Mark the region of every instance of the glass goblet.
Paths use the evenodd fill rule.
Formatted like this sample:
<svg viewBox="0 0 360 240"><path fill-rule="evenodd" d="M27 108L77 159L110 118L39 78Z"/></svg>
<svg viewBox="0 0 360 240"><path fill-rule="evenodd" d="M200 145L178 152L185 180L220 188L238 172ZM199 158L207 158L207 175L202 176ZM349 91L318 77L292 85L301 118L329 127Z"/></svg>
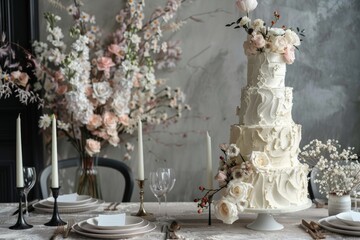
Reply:
<svg viewBox="0 0 360 240"><path fill-rule="evenodd" d="M24 186L24 190L25 204L26 215L29 216L28 207L28 199L27 199L29 191L34 187L36 180L36 171L34 167L23 167Z"/></svg>
<svg viewBox="0 0 360 240"><path fill-rule="evenodd" d="M159 204L159 214L160 216L161 198L166 192L169 185L169 175L163 172L150 172L149 176L149 180L150 188L152 192L157 199Z"/></svg>
<svg viewBox="0 0 360 240"><path fill-rule="evenodd" d="M164 195L165 205L165 218L167 219L169 218L167 214L167 193L168 193L172 190L174 186L176 181L175 170L172 168L159 168L158 167L157 172L163 172L169 176L169 185Z"/></svg>

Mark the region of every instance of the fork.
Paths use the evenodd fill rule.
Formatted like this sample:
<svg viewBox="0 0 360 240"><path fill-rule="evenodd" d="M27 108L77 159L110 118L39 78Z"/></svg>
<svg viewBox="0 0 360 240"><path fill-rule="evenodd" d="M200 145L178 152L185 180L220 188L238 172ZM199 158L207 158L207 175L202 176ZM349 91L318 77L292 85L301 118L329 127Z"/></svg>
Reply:
<svg viewBox="0 0 360 240"><path fill-rule="evenodd" d="M117 210L117 206L121 204L120 202L116 202L115 204L111 209L111 211L116 211Z"/></svg>
<svg viewBox="0 0 360 240"><path fill-rule="evenodd" d="M67 238L71 230L73 225L75 224L75 220L74 219L70 219L67 223L67 225L64 232L63 233L63 238Z"/></svg>
<svg viewBox="0 0 360 240"><path fill-rule="evenodd" d="M110 211L112 206L117 203L115 202L113 202L109 204L110 205L103 210L105 211Z"/></svg>
<svg viewBox="0 0 360 240"><path fill-rule="evenodd" d="M50 236L50 240L55 240L57 236L63 234L65 231L65 227L63 226L58 226L54 231L51 237Z"/></svg>

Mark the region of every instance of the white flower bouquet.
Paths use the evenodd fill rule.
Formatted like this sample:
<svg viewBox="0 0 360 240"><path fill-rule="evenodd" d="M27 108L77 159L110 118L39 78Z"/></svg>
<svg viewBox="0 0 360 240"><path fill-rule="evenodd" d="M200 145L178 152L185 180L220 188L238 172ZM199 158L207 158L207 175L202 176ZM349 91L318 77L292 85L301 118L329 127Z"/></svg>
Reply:
<svg viewBox="0 0 360 240"><path fill-rule="evenodd" d="M299 155L303 162L307 163L310 167L317 168L318 170L315 181L319 186L319 193L328 195L332 194L340 196L350 194L353 188L360 184L360 165L358 161L358 156L353 152L355 147L350 147L342 149L338 141L333 139L330 139L325 142L315 139L303 147L303 151Z"/></svg>

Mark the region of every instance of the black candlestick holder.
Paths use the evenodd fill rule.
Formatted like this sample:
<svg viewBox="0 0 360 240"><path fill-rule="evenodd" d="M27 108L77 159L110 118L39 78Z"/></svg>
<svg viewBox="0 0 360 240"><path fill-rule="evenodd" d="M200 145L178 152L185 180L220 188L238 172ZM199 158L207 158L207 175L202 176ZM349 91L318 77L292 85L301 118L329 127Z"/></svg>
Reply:
<svg viewBox="0 0 360 240"><path fill-rule="evenodd" d="M16 224L10 227L9 228L9 229L16 230L28 229L33 227L33 226L27 223L24 218L23 214L22 203L22 199L24 196L24 187L17 187L17 189L19 196L19 204L18 219Z"/></svg>
<svg viewBox="0 0 360 240"><path fill-rule="evenodd" d="M59 194L60 187L56 188L53 188L51 187L52 194L54 199L53 212L53 213L52 217L50 221L44 224L44 225L49 226L59 226L66 225L66 222L65 222L61 219L59 215L57 203L57 199Z"/></svg>
<svg viewBox="0 0 360 240"><path fill-rule="evenodd" d="M211 194L211 197L210 195L208 199L209 203L209 207L208 208L209 212L208 221L208 225L211 226L212 224L211 212L212 198L213 197Z"/></svg>

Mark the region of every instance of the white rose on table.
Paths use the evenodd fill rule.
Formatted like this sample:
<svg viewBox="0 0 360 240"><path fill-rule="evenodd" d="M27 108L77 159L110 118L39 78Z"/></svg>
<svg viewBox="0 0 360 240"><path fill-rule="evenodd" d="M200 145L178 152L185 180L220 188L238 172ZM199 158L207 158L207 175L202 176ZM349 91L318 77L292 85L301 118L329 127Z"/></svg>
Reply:
<svg viewBox="0 0 360 240"><path fill-rule="evenodd" d="M259 170L266 170L270 168L271 166L270 160L266 153L264 152L254 151L251 153L250 160L255 168Z"/></svg>
<svg viewBox="0 0 360 240"><path fill-rule="evenodd" d="M236 179L229 182L227 188L227 196L232 198L232 201L236 203L242 202L246 201L248 194L249 191L252 187L252 185L248 183L242 181L238 179Z"/></svg>
<svg viewBox="0 0 360 240"><path fill-rule="evenodd" d="M222 197L219 201L215 202L215 207L214 205L215 211L215 216L222 221L227 224L231 224L238 219L238 212L236 204L235 204L227 199L226 197Z"/></svg>

